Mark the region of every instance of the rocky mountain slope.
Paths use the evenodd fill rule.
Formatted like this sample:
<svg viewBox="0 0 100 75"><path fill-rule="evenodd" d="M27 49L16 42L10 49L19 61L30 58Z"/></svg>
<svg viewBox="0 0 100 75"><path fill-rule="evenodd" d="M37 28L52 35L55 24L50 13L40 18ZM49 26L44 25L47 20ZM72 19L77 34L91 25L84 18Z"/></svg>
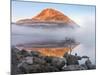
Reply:
<svg viewBox="0 0 100 75"><path fill-rule="evenodd" d="M73 21L69 18L69 17L65 15L61 12L55 9L49 8L45 8L47 9L42 10L40 13L33 17L29 19L22 19L17 21L16 24L31 25L29 24L33 25L37 23L50 23L51 25L51 23L55 24L59 24L63 25L61 24L72 25L78 25Z"/></svg>

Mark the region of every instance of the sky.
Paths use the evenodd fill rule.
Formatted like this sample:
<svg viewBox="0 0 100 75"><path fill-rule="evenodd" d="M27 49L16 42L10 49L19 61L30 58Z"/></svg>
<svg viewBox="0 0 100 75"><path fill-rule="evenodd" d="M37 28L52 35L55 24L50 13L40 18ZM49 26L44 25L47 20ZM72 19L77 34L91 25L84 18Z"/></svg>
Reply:
<svg viewBox="0 0 100 75"><path fill-rule="evenodd" d="M44 9L47 8L53 8L61 12L66 15L79 24L82 25L82 21L83 23L84 19L88 19L86 18L91 19L93 18L94 20L95 16L95 6L83 5L78 5L66 4L62 4L48 3L33 2L35 1L31 2L27 1L12 1L12 22L16 22L17 20L27 18L31 18L36 15Z"/></svg>

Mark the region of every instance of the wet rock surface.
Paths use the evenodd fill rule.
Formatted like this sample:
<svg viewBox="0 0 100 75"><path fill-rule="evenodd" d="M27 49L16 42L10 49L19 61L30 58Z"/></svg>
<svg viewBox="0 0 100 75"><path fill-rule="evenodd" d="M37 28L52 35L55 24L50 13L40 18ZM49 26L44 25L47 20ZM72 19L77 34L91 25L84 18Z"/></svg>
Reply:
<svg viewBox="0 0 100 75"><path fill-rule="evenodd" d="M82 59L82 57L75 55L70 55L67 53L66 52L62 58L58 57L46 56L42 56L39 52L33 51L29 52L25 50L20 50L16 48L13 47L11 51L12 51L12 61L11 59L12 63L11 61L12 67L11 65L12 71L12 75L21 74L35 73L50 72L66 71L70 71L81 70L86 70L95 69L96 67L97 66L93 65L89 59L89 57L85 62L85 63L81 65L82 64L78 64L80 63L77 61ZM83 58L87 58L86 56Z"/></svg>

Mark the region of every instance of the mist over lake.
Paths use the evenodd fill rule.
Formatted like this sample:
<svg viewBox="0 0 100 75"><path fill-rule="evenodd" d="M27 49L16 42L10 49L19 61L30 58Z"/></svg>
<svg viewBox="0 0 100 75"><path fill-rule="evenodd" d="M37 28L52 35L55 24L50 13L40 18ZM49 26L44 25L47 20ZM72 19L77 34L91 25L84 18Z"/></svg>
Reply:
<svg viewBox="0 0 100 75"><path fill-rule="evenodd" d="M54 27L56 28L49 26L51 27L43 27L43 28L39 26L39 27L25 26L17 25L13 24L12 27L12 45L24 44L31 43L38 43L39 41L39 43L43 42L47 42L52 41L50 42L58 41L59 42L65 39L66 36L70 37L71 34L70 33L74 30L72 28L68 29L70 28L66 28L62 27L63 28L59 27Z"/></svg>
<svg viewBox="0 0 100 75"><path fill-rule="evenodd" d="M88 21L89 22L83 23L86 25L77 29L62 27L63 28L59 27L54 27L56 28L48 27L43 27L45 28L40 27L24 26L20 25L12 24L12 45L17 46L15 45L23 44L36 43L51 42L60 42L65 39L65 37L73 38L78 42L80 42L80 46L79 44L76 48L75 47L72 53L74 54L76 53L81 56L86 55L88 55L93 63L95 64L95 24L93 21L92 23ZM85 60L81 61L82 64L83 62Z"/></svg>

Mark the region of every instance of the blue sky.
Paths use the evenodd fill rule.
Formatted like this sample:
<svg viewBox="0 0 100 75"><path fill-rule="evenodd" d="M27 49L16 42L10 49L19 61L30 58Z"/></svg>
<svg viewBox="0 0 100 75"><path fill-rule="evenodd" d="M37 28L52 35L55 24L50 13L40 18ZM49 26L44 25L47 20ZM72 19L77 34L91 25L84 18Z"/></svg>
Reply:
<svg viewBox="0 0 100 75"><path fill-rule="evenodd" d="M85 17L89 18L93 17L94 19L95 15L95 6L91 6L77 5L62 4L47 3L43 3L33 2L17 1L12 1L12 21L14 22L20 19L27 18L31 18L36 15L42 10L46 8L53 8L58 10L68 16L73 20L75 20L79 22L83 17L87 18Z"/></svg>

